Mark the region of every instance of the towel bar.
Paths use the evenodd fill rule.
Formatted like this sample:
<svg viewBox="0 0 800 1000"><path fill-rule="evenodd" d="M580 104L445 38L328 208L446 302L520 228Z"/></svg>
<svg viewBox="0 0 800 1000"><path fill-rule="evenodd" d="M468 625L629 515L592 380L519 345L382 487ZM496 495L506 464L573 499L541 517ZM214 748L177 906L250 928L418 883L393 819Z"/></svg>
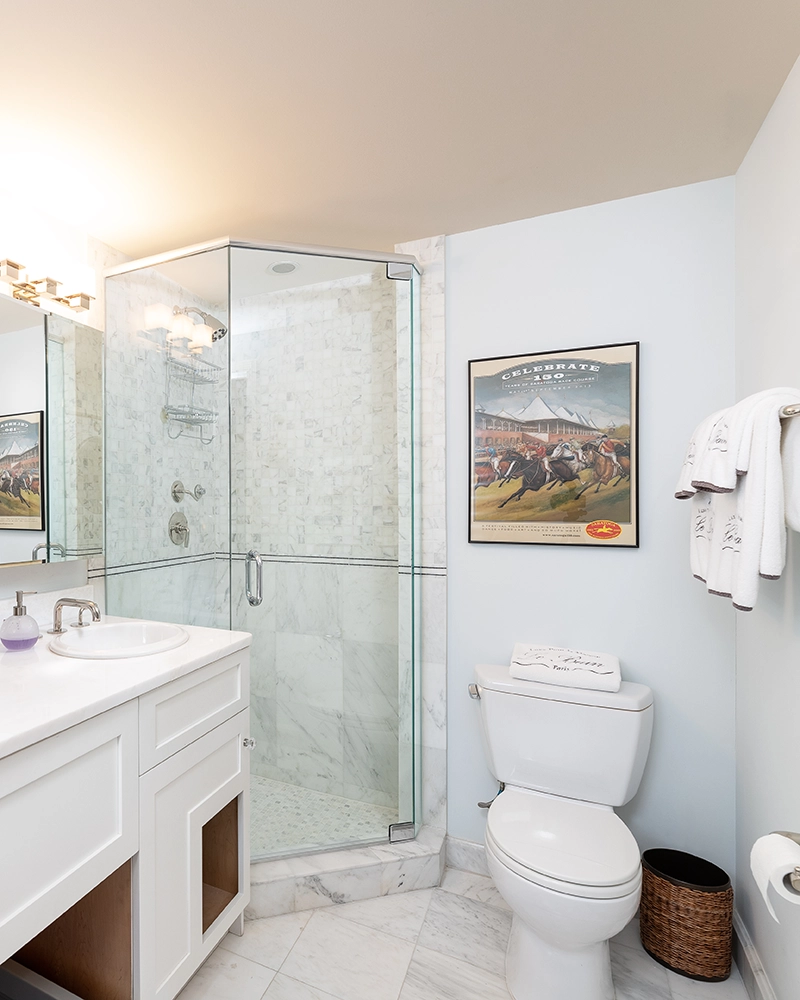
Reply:
<svg viewBox="0 0 800 1000"><path fill-rule="evenodd" d="M783 407L780 412L780 417L785 418L792 417L800 414L800 404L791 404Z"/></svg>
<svg viewBox="0 0 800 1000"><path fill-rule="evenodd" d="M789 874L788 878L792 889L800 893L800 866L797 866L794 872ZM773 831L777 834L785 837L800 845L800 834L787 831ZM797 412L800 412L800 407L797 407Z"/></svg>

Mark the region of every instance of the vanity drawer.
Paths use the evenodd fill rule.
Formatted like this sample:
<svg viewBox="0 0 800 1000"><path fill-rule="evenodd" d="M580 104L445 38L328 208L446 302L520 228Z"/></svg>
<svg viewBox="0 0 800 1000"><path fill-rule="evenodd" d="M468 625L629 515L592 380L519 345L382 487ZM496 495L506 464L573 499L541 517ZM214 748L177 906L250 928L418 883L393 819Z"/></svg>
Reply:
<svg viewBox="0 0 800 1000"><path fill-rule="evenodd" d="M144 773L247 707L249 703L249 650L244 649L207 665L150 692L139 698L139 773Z"/></svg>
<svg viewBox="0 0 800 1000"><path fill-rule="evenodd" d="M134 700L0 760L0 963L10 956L136 853L138 844L137 704Z"/></svg>

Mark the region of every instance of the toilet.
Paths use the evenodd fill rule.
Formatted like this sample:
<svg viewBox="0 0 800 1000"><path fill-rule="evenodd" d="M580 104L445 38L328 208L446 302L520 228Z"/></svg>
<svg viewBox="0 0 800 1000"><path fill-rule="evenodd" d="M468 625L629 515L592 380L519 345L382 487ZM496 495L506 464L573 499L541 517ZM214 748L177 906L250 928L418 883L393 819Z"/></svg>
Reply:
<svg viewBox="0 0 800 1000"><path fill-rule="evenodd" d="M563 687L512 678L507 666L478 665L470 694L479 698L484 748L491 773L505 787L489 807L485 841L487 862L496 887L514 913L506 960L506 980L514 1000L614 1000L608 941L636 915L641 891L640 853L635 838L613 809L630 801L638 790L650 746L653 711L653 692L645 685L623 682L617 693Z"/></svg>

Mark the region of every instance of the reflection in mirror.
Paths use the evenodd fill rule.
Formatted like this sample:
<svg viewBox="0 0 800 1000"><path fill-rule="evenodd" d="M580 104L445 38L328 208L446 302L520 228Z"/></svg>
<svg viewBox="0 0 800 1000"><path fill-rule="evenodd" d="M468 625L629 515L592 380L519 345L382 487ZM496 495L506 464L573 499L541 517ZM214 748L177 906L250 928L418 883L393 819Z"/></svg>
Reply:
<svg viewBox="0 0 800 1000"><path fill-rule="evenodd" d="M103 510L102 438L103 402L102 394L103 336L100 331L79 324L70 318L52 314L46 320L48 431L48 471L49 561L90 557L102 554Z"/></svg>
<svg viewBox="0 0 800 1000"><path fill-rule="evenodd" d="M33 547L46 541L45 531L41 530L44 498L40 490L42 447L37 441L39 431L45 430L36 426L39 412L46 410L46 375L44 317L38 308L4 297L0 297L0 563L30 561ZM2 420L17 414L23 415L17 420Z"/></svg>

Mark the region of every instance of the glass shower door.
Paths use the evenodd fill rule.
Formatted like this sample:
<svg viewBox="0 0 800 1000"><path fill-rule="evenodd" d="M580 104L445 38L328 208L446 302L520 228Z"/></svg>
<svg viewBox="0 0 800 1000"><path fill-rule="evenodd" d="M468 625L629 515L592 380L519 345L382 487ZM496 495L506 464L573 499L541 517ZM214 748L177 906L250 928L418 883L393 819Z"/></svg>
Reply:
<svg viewBox="0 0 800 1000"><path fill-rule="evenodd" d="M251 765L251 842L254 859L388 839L390 827L414 823L414 734L412 522L412 360L411 281L389 279L385 263L233 246L230 251L231 626L252 632L251 681L252 733L257 742Z"/></svg>

